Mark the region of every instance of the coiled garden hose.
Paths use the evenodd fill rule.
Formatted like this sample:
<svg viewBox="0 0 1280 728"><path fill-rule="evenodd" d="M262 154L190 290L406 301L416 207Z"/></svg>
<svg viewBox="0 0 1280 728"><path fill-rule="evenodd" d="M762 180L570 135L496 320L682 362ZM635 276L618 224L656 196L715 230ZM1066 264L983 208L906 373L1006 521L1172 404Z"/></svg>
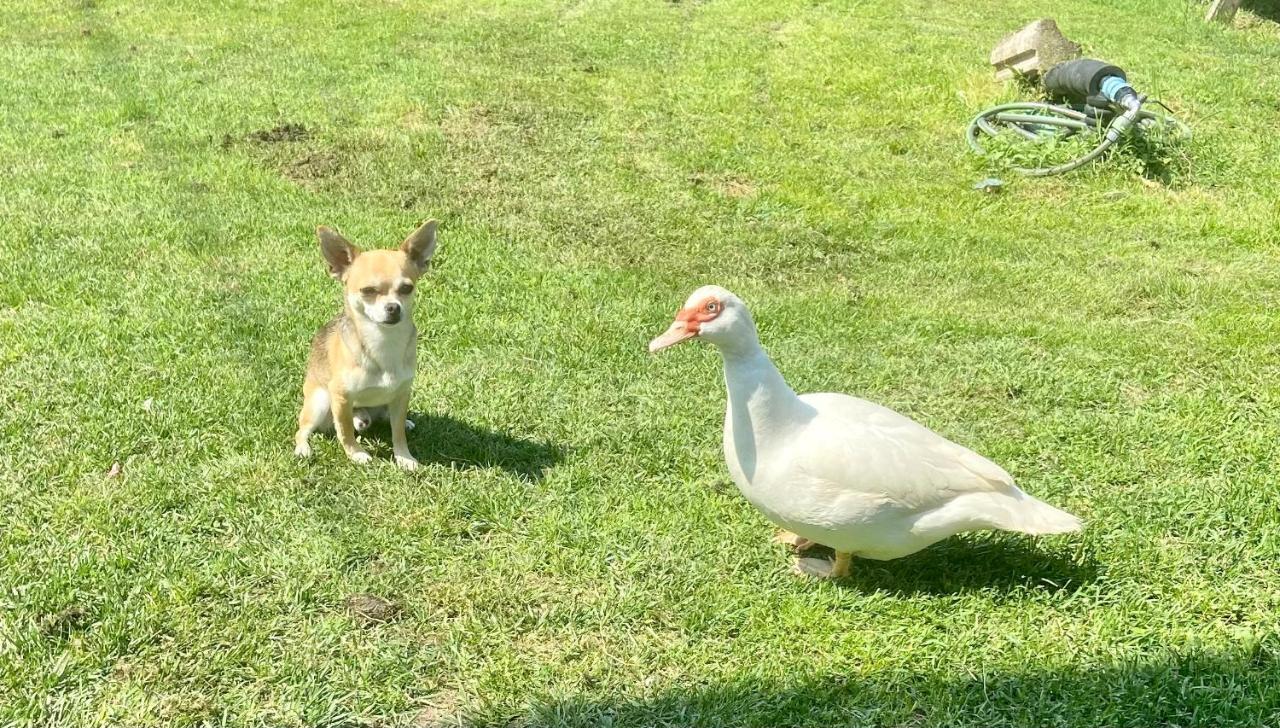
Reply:
<svg viewBox="0 0 1280 728"><path fill-rule="evenodd" d="M1006 132L1015 134L1030 142L1041 142L1088 133L1099 134L1103 138L1088 152L1067 162L1049 167L1012 167L1015 171L1028 176L1045 176L1069 172L1097 159L1115 144L1131 126L1150 130L1154 125L1177 129L1181 134L1190 135L1190 129L1172 116L1155 113L1142 108L1148 97L1138 94L1126 81L1122 69L1090 59L1082 59L1061 64L1050 71L1045 78L1045 87L1051 93L1081 102L1070 106L1039 102L1017 102L999 105L981 112L969 124L965 135L970 148L979 155L988 154L980 141L983 135L994 138Z"/></svg>

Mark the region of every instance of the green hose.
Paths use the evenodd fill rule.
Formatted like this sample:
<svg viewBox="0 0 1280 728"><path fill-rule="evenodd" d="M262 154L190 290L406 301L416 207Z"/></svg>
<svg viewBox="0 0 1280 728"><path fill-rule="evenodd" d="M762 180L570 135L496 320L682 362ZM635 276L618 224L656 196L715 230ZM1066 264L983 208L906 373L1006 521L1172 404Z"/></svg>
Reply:
<svg viewBox="0 0 1280 728"><path fill-rule="evenodd" d="M1026 176L1041 177L1069 172L1097 159L1115 144L1130 125L1147 126L1156 122L1171 126L1185 134L1190 135L1189 128L1171 116L1161 115L1137 107L1122 114L1091 115L1072 108L1041 102L1016 102L996 106L983 111L970 122L966 132L966 138L971 149L979 155L987 155L980 142L980 134L995 137L1006 131L1014 133L1030 142L1039 142L1051 137L1064 137L1091 131L1103 132L1103 121L1110 120L1101 141L1089 152L1065 163L1050 167L1012 167L1016 171Z"/></svg>

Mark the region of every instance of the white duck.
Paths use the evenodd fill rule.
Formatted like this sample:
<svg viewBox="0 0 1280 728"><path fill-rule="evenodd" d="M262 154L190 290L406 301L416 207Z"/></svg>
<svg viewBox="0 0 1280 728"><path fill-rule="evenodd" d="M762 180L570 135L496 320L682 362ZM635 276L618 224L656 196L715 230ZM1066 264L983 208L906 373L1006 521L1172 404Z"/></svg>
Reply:
<svg viewBox="0 0 1280 728"><path fill-rule="evenodd" d="M786 530L779 537L799 550L816 543L834 549L835 561L797 558L796 571L813 576L840 577L848 573L851 556L883 560L906 556L963 530L1001 529L1032 534L1066 533L1081 529L1080 520L1021 491L1002 467L881 405L838 393L795 395L759 344L752 318L740 298L718 286L704 286L690 296L668 330L649 344L651 353L697 337L715 345L722 355L728 395L724 432L724 452L729 471L743 495L771 521Z"/></svg>

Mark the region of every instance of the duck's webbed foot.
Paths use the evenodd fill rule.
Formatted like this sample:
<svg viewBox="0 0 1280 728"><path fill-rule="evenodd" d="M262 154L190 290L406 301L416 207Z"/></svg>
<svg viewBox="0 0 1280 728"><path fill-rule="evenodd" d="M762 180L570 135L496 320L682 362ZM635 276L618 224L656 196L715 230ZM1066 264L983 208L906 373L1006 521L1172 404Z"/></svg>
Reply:
<svg viewBox="0 0 1280 728"><path fill-rule="evenodd" d="M829 579L843 578L849 574L852 554L836 551L834 561L817 558L796 558L791 571L799 575L814 578Z"/></svg>
<svg viewBox="0 0 1280 728"><path fill-rule="evenodd" d="M802 537L792 532L782 529L780 529L773 538L773 542L785 545L790 548L793 553L801 553L819 545L817 542Z"/></svg>

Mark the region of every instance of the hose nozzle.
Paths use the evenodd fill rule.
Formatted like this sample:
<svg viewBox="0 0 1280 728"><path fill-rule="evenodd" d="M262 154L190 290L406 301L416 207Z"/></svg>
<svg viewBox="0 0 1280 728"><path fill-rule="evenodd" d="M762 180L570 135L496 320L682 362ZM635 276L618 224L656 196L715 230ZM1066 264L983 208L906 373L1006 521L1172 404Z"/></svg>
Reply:
<svg viewBox="0 0 1280 728"><path fill-rule="evenodd" d="M1116 116L1107 129L1106 138L1109 143L1115 143L1120 137L1135 121L1141 112L1143 103L1147 100L1145 96L1141 96L1129 89L1130 94L1121 101L1116 102L1125 106L1126 110L1123 114Z"/></svg>
<svg viewBox="0 0 1280 728"><path fill-rule="evenodd" d="M1123 76L1110 75L1102 79L1099 90L1102 96L1111 102L1130 110L1141 105L1143 100Z"/></svg>

